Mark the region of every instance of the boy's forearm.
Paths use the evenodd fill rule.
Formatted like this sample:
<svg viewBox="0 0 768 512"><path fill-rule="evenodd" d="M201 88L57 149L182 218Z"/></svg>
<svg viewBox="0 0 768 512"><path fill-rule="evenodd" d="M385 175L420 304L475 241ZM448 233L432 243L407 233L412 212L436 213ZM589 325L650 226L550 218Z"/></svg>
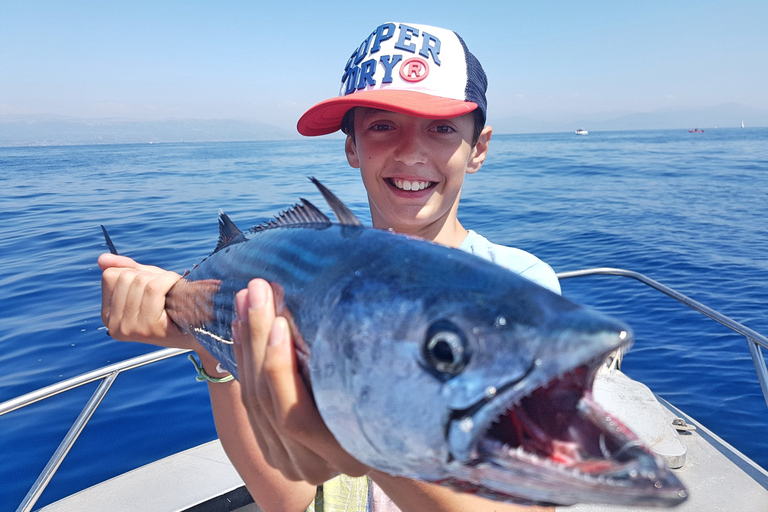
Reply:
<svg viewBox="0 0 768 512"><path fill-rule="evenodd" d="M554 512L554 507L541 507L516 505L494 501L466 494L456 492L441 486L394 476L374 470L368 476L388 495L403 512L412 512L428 510L438 512Z"/></svg>
<svg viewBox="0 0 768 512"><path fill-rule="evenodd" d="M213 413L218 435L226 454L245 483L248 490L258 505L267 512L276 511L304 511L315 496L316 487L304 482L289 481L277 470L271 467L264 459L241 399L240 384L235 380L225 383L208 383ZM208 354L199 354L206 372L213 377L221 377L216 370L216 360Z"/></svg>

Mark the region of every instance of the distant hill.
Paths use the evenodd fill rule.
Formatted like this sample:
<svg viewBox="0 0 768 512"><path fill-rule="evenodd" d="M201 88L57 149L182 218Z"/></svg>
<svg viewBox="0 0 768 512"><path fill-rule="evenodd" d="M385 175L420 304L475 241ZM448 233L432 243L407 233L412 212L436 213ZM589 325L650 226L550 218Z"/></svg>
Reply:
<svg viewBox="0 0 768 512"><path fill-rule="evenodd" d="M672 129L713 128L740 127L743 120L746 127L768 127L768 110L753 108L734 103L728 103L715 106L695 109L665 110L643 113L619 112L598 114L559 120L538 120L520 117L512 117L497 119L488 119L495 133L523 133L564 132L573 131L578 128L584 128L590 131L610 131Z"/></svg>
<svg viewBox="0 0 768 512"><path fill-rule="evenodd" d="M87 119L56 116L0 116L0 146L60 145L83 144L98 144L183 142L215 142L289 139L298 137L297 133L264 123L239 120L179 120L145 121L121 119Z"/></svg>
<svg viewBox="0 0 768 512"><path fill-rule="evenodd" d="M90 119L49 115L27 116L0 115L0 146L16 146L183 142L218 142L295 139L300 137L296 131L254 121L227 119L210 120L192 119L175 119L156 121L146 121L126 119ZM492 109L488 120L497 134L515 133L570 132L580 127L592 131L609 131L740 127L742 119L747 127L768 127L768 110L748 107L734 102L700 109L668 110L642 113L624 112L600 113L576 118L536 119L517 117L494 118Z"/></svg>

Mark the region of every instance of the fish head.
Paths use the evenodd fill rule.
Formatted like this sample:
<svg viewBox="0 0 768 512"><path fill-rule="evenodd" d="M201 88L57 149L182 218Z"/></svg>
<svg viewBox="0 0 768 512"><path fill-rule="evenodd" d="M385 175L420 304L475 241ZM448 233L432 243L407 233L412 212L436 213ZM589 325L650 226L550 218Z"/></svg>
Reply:
<svg viewBox="0 0 768 512"><path fill-rule="evenodd" d="M509 290L503 298L499 297L500 307L486 308L479 305L491 302L487 296L475 301L477 313L462 329L469 334L475 352L461 375L447 381L444 392L450 397L451 414L447 427L447 440L452 458L447 464L449 476L443 483L457 489L493 498L522 503L569 505L577 503L599 503L626 506L675 506L687 498L686 490L663 461L640 442L634 433L604 410L593 400L591 389L596 375L608 356L616 350L628 348L633 341L633 333L627 325L597 311L577 305L547 290L525 287Z"/></svg>
<svg viewBox="0 0 768 512"><path fill-rule="evenodd" d="M319 333L313 349L312 381L314 394L324 419L343 447L360 458L361 462L393 474L435 482L462 491L509 502L566 505L585 502L624 505L672 506L685 500L685 489L662 461L641 444L630 430L601 409L590 396L594 376L609 353L632 343L633 333L625 324L577 304L505 270L497 287L452 284L448 287L366 280L347 287Z"/></svg>

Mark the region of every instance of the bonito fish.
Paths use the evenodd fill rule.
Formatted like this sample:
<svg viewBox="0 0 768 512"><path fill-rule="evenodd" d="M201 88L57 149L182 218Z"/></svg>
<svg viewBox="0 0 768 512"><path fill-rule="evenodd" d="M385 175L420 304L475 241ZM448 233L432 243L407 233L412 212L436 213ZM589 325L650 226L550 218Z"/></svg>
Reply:
<svg viewBox="0 0 768 512"><path fill-rule="evenodd" d="M632 343L629 327L595 311L580 306L501 267L467 253L414 238L366 227L328 190L313 179L339 220L334 224L306 199L267 223L243 233L221 212L219 242L214 252L177 283L167 295L166 311L179 328L194 333L203 346L228 370L238 375L231 344L235 294L256 276L273 283L280 312L290 319L300 368L323 419L342 447L363 463L388 473L436 483L498 500L526 503L568 505L583 502L622 505L672 506L685 500L687 492L672 472L625 427L597 406L590 393L595 373L609 352Z"/></svg>

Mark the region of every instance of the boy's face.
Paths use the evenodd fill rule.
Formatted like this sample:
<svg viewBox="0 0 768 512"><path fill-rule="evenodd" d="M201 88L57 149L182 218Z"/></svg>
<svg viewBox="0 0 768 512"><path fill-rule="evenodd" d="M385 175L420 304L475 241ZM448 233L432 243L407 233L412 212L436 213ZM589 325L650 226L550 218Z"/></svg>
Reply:
<svg viewBox="0 0 768 512"><path fill-rule="evenodd" d="M359 169L368 194L374 227L428 237L447 222L455 221L462 184L466 173L474 173L479 169L485 157L490 137L490 128L486 127L477 144L473 146L474 119L472 114L444 120L430 120L382 110L356 107L354 121L354 140L348 136L346 144L347 157L351 166Z"/></svg>

